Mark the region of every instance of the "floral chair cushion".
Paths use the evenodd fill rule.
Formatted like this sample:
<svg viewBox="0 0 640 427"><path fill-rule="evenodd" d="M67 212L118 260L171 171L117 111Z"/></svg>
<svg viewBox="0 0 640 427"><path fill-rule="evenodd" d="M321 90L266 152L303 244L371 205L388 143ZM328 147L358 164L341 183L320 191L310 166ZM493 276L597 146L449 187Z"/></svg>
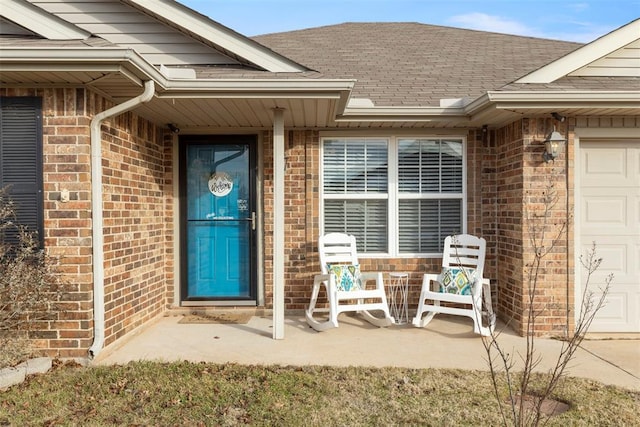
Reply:
<svg viewBox="0 0 640 427"><path fill-rule="evenodd" d="M360 268L358 263L354 265L327 265L329 274L334 275L336 286L339 291L349 291L362 289L360 275Z"/></svg>
<svg viewBox="0 0 640 427"><path fill-rule="evenodd" d="M471 295L471 288L472 284L475 280L476 273L475 269L455 267L443 267L438 281L440 285L438 290L443 293L447 293L463 295Z"/></svg>

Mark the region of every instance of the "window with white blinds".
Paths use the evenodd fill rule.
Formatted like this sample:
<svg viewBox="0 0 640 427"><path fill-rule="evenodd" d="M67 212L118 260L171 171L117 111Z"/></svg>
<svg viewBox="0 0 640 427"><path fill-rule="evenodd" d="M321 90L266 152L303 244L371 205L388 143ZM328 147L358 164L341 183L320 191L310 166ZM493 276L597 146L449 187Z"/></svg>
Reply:
<svg viewBox="0 0 640 427"><path fill-rule="evenodd" d="M322 141L322 183L321 190L324 232L345 232L356 236L359 252L394 256L441 253L444 239L447 235L464 232L464 224L464 143L462 138L327 138Z"/></svg>
<svg viewBox="0 0 640 427"><path fill-rule="evenodd" d="M324 205L324 232L345 232L356 236L359 252L387 253L388 249L387 223L388 213L388 141L384 139L370 139L326 139L323 143L323 183Z"/></svg>

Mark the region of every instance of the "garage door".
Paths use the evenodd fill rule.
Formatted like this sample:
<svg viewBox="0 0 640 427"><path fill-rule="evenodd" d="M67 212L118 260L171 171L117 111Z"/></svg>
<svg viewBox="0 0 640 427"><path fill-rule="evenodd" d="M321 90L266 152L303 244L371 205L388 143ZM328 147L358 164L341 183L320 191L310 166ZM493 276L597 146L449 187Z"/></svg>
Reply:
<svg viewBox="0 0 640 427"><path fill-rule="evenodd" d="M600 295L598 288L608 274L613 273L614 277L607 299L607 304L598 314L590 330L592 332L640 332L640 140L614 141L593 141L580 142L579 201L580 205L579 222L580 245L582 254L595 242L598 256L603 258L600 269L592 276L590 289L596 292L596 296ZM580 273L582 283L580 292L584 291L585 276L583 268Z"/></svg>

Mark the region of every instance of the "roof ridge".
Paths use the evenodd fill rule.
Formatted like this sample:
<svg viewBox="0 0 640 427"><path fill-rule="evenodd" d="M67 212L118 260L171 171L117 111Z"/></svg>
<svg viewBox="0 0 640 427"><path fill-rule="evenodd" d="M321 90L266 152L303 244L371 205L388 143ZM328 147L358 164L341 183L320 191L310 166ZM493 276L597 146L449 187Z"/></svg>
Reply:
<svg viewBox="0 0 640 427"><path fill-rule="evenodd" d="M451 26L436 24L425 23L416 21L347 21L339 23L323 25L315 27L298 29L287 31L269 33L252 36L252 39L268 36L284 34L290 34L304 32L310 32L316 30L351 25L363 26L398 25L417 25L425 27L430 27L436 29L451 30L463 32L470 32L495 35L507 37L513 37L523 39L545 40L554 42L558 42L570 44L577 46L582 46L586 44L584 43L543 37L539 37L489 31Z"/></svg>

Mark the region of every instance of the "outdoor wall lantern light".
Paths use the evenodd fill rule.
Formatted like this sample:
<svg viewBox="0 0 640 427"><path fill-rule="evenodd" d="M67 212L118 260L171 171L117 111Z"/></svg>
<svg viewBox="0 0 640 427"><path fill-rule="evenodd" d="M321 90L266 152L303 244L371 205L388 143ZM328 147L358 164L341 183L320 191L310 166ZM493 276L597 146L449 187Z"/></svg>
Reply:
<svg viewBox="0 0 640 427"><path fill-rule="evenodd" d="M545 151L543 154L543 158L545 162L553 161L558 155L564 144L566 140L560 133L556 131L555 126L553 130L547 137L544 141L545 147Z"/></svg>

